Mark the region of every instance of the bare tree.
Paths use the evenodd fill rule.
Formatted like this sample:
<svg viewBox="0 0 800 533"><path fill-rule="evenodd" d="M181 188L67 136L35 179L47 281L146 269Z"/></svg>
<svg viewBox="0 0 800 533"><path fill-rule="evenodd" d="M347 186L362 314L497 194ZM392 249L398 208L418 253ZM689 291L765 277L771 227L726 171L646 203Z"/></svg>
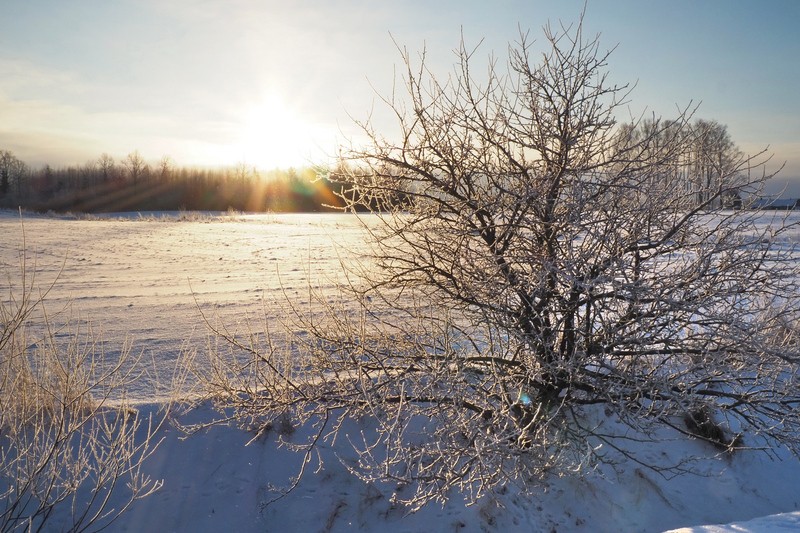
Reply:
<svg viewBox="0 0 800 533"><path fill-rule="evenodd" d="M544 29L546 51L536 60L527 34L511 47L506 72L492 59L482 83L474 76L474 51L461 44L455 70L443 81L403 50L405 100L394 93L384 100L400 126L396 141L362 123L371 145L351 148L330 178L344 184L349 209L373 212L362 219L376 250L372 266L351 277L340 306L321 294L313 307L296 306L294 330L285 349L274 335L242 339L225 330L216 330L251 358L243 365L221 357L204 375L217 399L237 409L237 417L264 428L282 417L317 424L318 431L301 450L308 454L323 439L348 439L360 454L352 472L368 480L398 480L416 487L397 496L414 505L445 498L453 487L474 498L510 481L530 490L547 474L583 470L612 449L651 468L671 472L689 471L691 464L660 464L638 454L630 443L680 433L708 440L710 453L781 445L800 452L800 391L796 386L798 350L795 259L785 224L754 211L726 212L713 209L731 189L756 191L767 177L759 166L766 158L738 156L717 167L716 178L677 188L673 177L687 174L693 139L689 112L670 120L637 121L626 130L616 124L629 96L628 88L609 84L605 70L608 54L579 25ZM347 417L372 420L373 433L342 435L340 423Z"/></svg>
<svg viewBox="0 0 800 533"><path fill-rule="evenodd" d="M701 203L706 201L707 191L714 189L717 182L724 179L730 181L736 178L732 173L741 157L740 153L730 136L725 126L715 121L697 120L692 126L693 138L693 173L697 182L696 187L699 192L697 201ZM715 207L720 207L725 197L716 198Z"/></svg>
<svg viewBox="0 0 800 533"><path fill-rule="evenodd" d="M114 179L115 175L115 163L113 157L106 153L104 153L97 159L97 165L100 171L102 178L103 183L106 183Z"/></svg>
<svg viewBox="0 0 800 533"><path fill-rule="evenodd" d="M159 161L158 166L158 175L159 179L162 184L166 183L170 180L173 175L175 171L175 163L173 159L168 155L164 155Z"/></svg>
<svg viewBox="0 0 800 533"><path fill-rule="evenodd" d="M83 190L96 187L99 183L100 171L97 160L88 160L79 170L82 176L80 187Z"/></svg>
<svg viewBox="0 0 800 533"><path fill-rule="evenodd" d="M137 149L135 151L128 154L123 162L123 164L128 171L129 176L133 185L136 186L137 184L149 171L148 167L143 157Z"/></svg>
<svg viewBox="0 0 800 533"><path fill-rule="evenodd" d="M11 166L15 158L11 152L7 151L2 151L0 154L0 197L4 196L9 192L10 182Z"/></svg>
<svg viewBox="0 0 800 533"><path fill-rule="evenodd" d="M11 184L15 184L16 194L17 198L21 197L23 178L27 171L27 166L11 152L7 150L4 151L0 150L0 199L11 193Z"/></svg>

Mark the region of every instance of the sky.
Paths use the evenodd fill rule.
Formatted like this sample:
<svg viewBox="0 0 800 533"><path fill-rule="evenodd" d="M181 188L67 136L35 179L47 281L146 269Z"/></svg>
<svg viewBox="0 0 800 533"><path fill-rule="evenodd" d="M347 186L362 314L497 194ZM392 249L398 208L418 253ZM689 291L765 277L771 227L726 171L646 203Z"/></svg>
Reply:
<svg viewBox="0 0 800 533"><path fill-rule="evenodd" d="M378 129L392 131L378 96L390 94L401 65L398 44L414 53L426 48L431 71L444 78L451 71L461 34L471 46L482 42L477 55L505 57L508 45L527 29L541 43L543 24L576 21L585 5L585 32L599 35L602 49L614 49L607 66L612 82L636 84L628 105L633 116L643 112L669 117L685 106L700 105L695 116L724 123L738 146L748 154L766 149L773 155L765 170L772 172L785 165L770 187L770 192L800 197L800 1L794 0L578 0L460 1L400 0L381 2L362 0L169 0L2 0L0 12L0 150L9 150L32 166L83 164L106 152L119 160L136 149L151 162L166 156L185 166L253 165L266 170L328 162L340 144L359 137L354 122L374 115Z"/></svg>

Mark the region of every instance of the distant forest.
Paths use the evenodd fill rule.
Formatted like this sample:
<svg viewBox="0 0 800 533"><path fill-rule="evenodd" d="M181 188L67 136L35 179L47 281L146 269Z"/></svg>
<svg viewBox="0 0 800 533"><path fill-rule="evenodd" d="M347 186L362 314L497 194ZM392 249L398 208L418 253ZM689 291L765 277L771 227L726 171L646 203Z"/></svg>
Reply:
<svg viewBox="0 0 800 533"><path fill-rule="evenodd" d="M222 211L232 209L251 212L314 212L331 210L344 204L338 194L342 187L318 176L317 170L310 168L266 171L262 172L245 164L214 169L177 166L170 157L164 157L156 164L148 163L137 150L118 162L106 153L84 165L55 168L48 165L35 171L9 151L0 151L0 207L11 208L21 207L33 211L42 211L98 213L104 212L181 210Z"/></svg>
<svg viewBox="0 0 800 533"><path fill-rule="evenodd" d="M11 152L0 150L0 207L12 208L21 207L34 211L81 212L155 211L174 210L223 211L231 209L252 212L320 212L341 207L346 203L340 195L353 193L353 187L328 180L329 173L315 168L261 171L242 163L231 167L214 169L177 166L168 155L152 165L136 150L119 161L106 154L81 166L54 168L48 165L34 171ZM741 177L729 171L741 163L743 156L731 138L725 126L715 121L698 119L689 127L676 123L647 121L619 126L612 149L627 149L648 139L639 149L658 151L660 146L675 142L680 134L689 136L688 142L678 143L688 149L667 154L672 164L661 166L669 171L650 178L660 180L690 203L717 208L741 205L741 196L734 186L721 198L713 198L713 191L722 185L721 179L741 181ZM353 168L335 173L341 179L354 178ZM401 204L410 201L409 196L392 200ZM374 203L369 205L373 210L385 207Z"/></svg>

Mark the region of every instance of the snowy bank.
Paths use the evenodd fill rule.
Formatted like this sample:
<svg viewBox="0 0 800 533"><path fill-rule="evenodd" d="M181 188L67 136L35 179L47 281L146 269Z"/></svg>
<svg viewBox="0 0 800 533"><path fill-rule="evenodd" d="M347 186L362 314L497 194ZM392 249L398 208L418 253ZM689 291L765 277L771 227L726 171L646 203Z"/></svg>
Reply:
<svg viewBox="0 0 800 533"><path fill-rule="evenodd" d="M309 428L274 430L254 439L254 433L223 425L213 426L188 436L169 424L160 431L164 440L145 466L146 473L165 481L161 491L137 503L113 525L112 531L190 531L194 532L319 531L514 531L658 532L673 528L694 526L681 532L771 531L800 525L800 513L744 522L755 517L800 509L800 494L797 490L800 464L787 457L776 461L756 452L742 452L729 459L721 458L704 463L709 477L683 476L667 479L640 467L622 463L617 470L601 469L583 477L548 479L539 494L524 496L512 486L469 507L456 495L444 506L432 504L413 514L392 502L392 494L404 488L393 484L366 485L349 473L345 465L355 459L346 441L320 447L323 469L317 470L318 458L313 456L297 488L268 505L301 469L301 457L279 446L279 441L301 442ZM649 448L653 457L696 453L702 444L688 439ZM176 417L183 424L204 424L220 416L206 402ZM142 415L159 409L158 405L140 405ZM350 432L370 429L353 422ZM738 521L732 526L697 526Z"/></svg>

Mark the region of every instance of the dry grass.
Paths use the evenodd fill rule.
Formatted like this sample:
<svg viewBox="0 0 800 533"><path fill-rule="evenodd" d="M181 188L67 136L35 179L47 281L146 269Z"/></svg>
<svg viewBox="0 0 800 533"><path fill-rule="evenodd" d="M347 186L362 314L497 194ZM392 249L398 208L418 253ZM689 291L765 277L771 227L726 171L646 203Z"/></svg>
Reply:
<svg viewBox="0 0 800 533"><path fill-rule="evenodd" d="M154 433L159 424L151 418L144 419L122 401L111 402L111 398L122 398L136 362L127 346L114 361L106 359L102 344L89 326L74 323L66 309L51 318L44 303L53 284L39 288L34 269L28 266L24 246L18 271L6 274L7 287L0 303L0 478L0 531L34 531L53 527L75 531L98 530L108 525L135 501L156 491L162 483L146 476L140 467L157 445Z"/></svg>

